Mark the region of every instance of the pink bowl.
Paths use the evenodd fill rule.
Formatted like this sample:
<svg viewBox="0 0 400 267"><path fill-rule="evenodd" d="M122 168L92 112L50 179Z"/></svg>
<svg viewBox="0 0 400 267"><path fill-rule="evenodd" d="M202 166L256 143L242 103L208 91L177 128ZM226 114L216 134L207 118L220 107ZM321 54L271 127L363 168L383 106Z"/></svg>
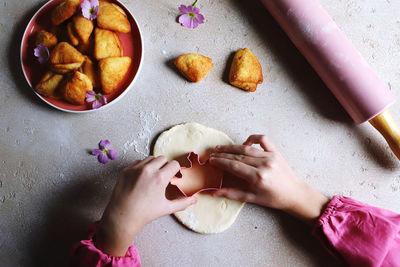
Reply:
<svg viewBox="0 0 400 267"><path fill-rule="evenodd" d="M83 113L103 109L115 103L125 95L132 86L136 79L141 69L143 58L143 44L140 29L136 21L131 13L123 4L116 0L110 1L122 7L127 15L131 25L131 32L126 34L118 33L120 39L124 49L124 56L128 56L132 58L132 63L127 75L116 90L110 94L106 95L108 104L98 109L91 109L90 104L80 105L73 105L60 98L46 97L39 94L34 90L37 96L52 107L63 111L75 113ZM39 63L34 55L35 41L36 33L43 29L50 29L51 25L49 13L59 4L65 0L50 0L37 11L28 24L24 33L21 44L20 56L22 69L29 86L33 89L49 68Z"/></svg>

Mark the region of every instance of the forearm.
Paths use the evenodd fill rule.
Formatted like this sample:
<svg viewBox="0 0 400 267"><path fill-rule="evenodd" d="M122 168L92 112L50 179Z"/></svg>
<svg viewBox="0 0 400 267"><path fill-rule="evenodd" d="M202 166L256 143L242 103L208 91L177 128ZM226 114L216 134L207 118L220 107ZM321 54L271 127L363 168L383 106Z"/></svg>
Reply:
<svg viewBox="0 0 400 267"><path fill-rule="evenodd" d="M296 201L287 208L283 210L293 216L309 224L314 223L320 216L328 204L330 199L325 196L307 184L302 182L300 182L298 186L301 187L301 190L297 190L300 192Z"/></svg>

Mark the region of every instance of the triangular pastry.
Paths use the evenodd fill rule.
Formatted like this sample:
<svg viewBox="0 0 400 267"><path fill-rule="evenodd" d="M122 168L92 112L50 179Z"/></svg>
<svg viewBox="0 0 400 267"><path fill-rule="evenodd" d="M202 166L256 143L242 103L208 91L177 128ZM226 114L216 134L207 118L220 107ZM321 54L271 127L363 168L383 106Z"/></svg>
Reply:
<svg viewBox="0 0 400 267"><path fill-rule="evenodd" d="M81 71L83 73L90 79L94 88L99 88L100 86L99 78L96 64L88 57L86 55L84 63L82 64Z"/></svg>
<svg viewBox="0 0 400 267"><path fill-rule="evenodd" d="M56 74L50 71L48 71L43 77L40 82L36 85L35 90L40 94L48 97L56 95L56 91L64 77L63 75Z"/></svg>
<svg viewBox="0 0 400 267"><path fill-rule="evenodd" d="M44 45L45 46L49 49L51 49L55 47L57 45L58 41L57 37L52 33L48 32L44 30L40 30L37 34L36 39L36 46L40 45Z"/></svg>
<svg viewBox="0 0 400 267"><path fill-rule="evenodd" d="M99 11L97 17L97 25L101 28L115 31L123 33L129 33L131 30L131 26L126 14L125 14L124 10L117 5L109 2L99 1Z"/></svg>
<svg viewBox="0 0 400 267"><path fill-rule="evenodd" d="M207 74L213 67L212 59L198 54L191 53L189 54L185 54L178 57L174 62L179 71L188 79L193 82L198 82L207 75Z"/></svg>
<svg viewBox="0 0 400 267"><path fill-rule="evenodd" d="M261 65L256 57L249 49L245 48L240 50L235 54L231 67L229 77L229 81L232 85L245 90L252 92L256 90L258 84L261 84L263 81L263 77Z"/></svg>
<svg viewBox="0 0 400 267"><path fill-rule="evenodd" d="M108 94L112 92L117 89L120 84L123 80L128 71L132 61L130 57L108 57L110 58L103 59L99 61L100 80L102 88L104 94Z"/></svg>
<svg viewBox="0 0 400 267"><path fill-rule="evenodd" d="M82 64L85 58L80 52L67 42L61 42L52 50L50 57L50 62L52 66L53 71L60 73L65 73L69 71L78 69Z"/></svg>
<svg viewBox="0 0 400 267"><path fill-rule="evenodd" d="M54 25L58 25L65 21L71 17L79 10L80 4L80 0L65 0L65 1L58 5L52 12L50 16L51 21Z"/></svg>
<svg viewBox="0 0 400 267"><path fill-rule="evenodd" d="M81 14L76 14L76 15L72 17L72 27L74 31L76 36L78 37L80 43L87 43L93 31L94 27L94 22L86 18Z"/></svg>
<svg viewBox="0 0 400 267"><path fill-rule="evenodd" d="M109 57L118 57L123 56L123 49L122 45L118 36L115 32L98 28L96 28L95 31L95 35L94 54L96 59L98 60Z"/></svg>
<svg viewBox="0 0 400 267"><path fill-rule="evenodd" d="M78 71L76 71L68 77L66 81L63 85L61 89L62 95L65 100L71 104L80 105L84 104L85 102L86 93L89 91L93 90L93 87L91 82L89 78L84 74Z"/></svg>

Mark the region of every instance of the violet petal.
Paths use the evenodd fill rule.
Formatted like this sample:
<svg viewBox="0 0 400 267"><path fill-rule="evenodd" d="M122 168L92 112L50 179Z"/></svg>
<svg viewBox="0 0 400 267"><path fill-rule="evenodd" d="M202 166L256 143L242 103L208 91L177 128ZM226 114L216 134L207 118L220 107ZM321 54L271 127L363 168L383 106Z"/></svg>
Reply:
<svg viewBox="0 0 400 267"><path fill-rule="evenodd" d="M98 149L94 149L91 153L91 154L96 156L102 153L102 150Z"/></svg>
<svg viewBox="0 0 400 267"><path fill-rule="evenodd" d="M204 19L205 19L203 15L201 14L197 14L195 20L196 18L196 20L199 24L203 24L204 23Z"/></svg>
<svg viewBox="0 0 400 267"><path fill-rule="evenodd" d="M106 164L107 163L109 159L107 155L103 153L102 153L98 155L98 161L103 164Z"/></svg>
<svg viewBox="0 0 400 267"><path fill-rule="evenodd" d="M184 5L182 5L178 8L179 10L179 11L185 14L188 13L188 7Z"/></svg>
<svg viewBox="0 0 400 267"><path fill-rule="evenodd" d="M107 103L107 98L104 96L100 96L100 102L104 105L108 104Z"/></svg>
<svg viewBox="0 0 400 267"><path fill-rule="evenodd" d="M114 150L108 150L107 154L108 156L111 160L115 160L115 159L117 156L117 152Z"/></svg>
<svg viewBox="0 0 400 267"><path fill-rule="evenodd" d="M110 145L110 141L108 140L101 140L99 144L99 147L102 149L108 149Z"/></svg>
<svg viewBox="0 0 400 267"><path fill-rule="evenodd" d="M102 103L100 101L96 100L92 103L92 109L97 109L101 107L102 105Z"/></svg>
<svg viewBox="0 0 400 267"><path fill-rule="evenodd" d="M184 14L179 17L179 22L184 26L188 28L191 28L192 22L192 18L191 18L186 14Z"/></svg>

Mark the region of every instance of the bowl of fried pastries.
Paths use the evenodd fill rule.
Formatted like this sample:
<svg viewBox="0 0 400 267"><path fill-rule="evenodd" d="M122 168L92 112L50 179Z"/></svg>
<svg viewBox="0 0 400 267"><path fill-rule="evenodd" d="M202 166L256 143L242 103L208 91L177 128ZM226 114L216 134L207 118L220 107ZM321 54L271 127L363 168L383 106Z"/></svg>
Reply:
<svg viewBox="0 0 400 267"><path fill-rule="evenodd" d="M143 44L139 27L130 11L117 0L100 0L98 13L96 20L89 20L83 16L80 5L82 0L51 0L42 6L32 18L24 33L21 45L21 66L27 82L37 95L44 101L57 109L68 112L80 113L93 111L91 105L85 102L86 92L93 91L106 97L108 103L100 108L106 107L122 98L132 86L138 75L142 64L143 54ZM49 60L42 65L34 54L35 47L46 46L49 51Z"/></svg>

